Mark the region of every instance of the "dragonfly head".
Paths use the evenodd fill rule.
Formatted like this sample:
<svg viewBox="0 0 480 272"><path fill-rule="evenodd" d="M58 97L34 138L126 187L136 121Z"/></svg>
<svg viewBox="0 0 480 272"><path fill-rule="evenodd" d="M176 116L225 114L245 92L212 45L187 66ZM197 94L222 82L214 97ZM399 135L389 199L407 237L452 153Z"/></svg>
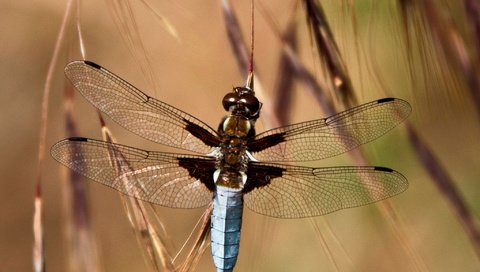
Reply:
<svg viewBox="0 0 480 272"><path fill-rule="evenodd" d="M231 92L225 95L222 101L223 107L227 111L232 115L239 115L251 120L251 119L255 120L259 117L260 111L262 105L256 97L251 89L247 87L235 87Z"/></svg>

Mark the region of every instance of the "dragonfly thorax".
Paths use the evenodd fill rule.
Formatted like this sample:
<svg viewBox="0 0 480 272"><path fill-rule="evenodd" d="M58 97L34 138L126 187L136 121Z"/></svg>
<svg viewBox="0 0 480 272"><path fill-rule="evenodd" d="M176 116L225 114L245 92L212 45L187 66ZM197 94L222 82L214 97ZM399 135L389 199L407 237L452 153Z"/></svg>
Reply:
<svg viewBox="0 0 480 272"><path fill-rule="evenodd" d="M246 176L245 173L247 169L249 158L247 150L247 139L255 134L253 127L252 121L240 115L231 115L224 118L220 124L218 132L221 138L221 143L217 150L211 154L215 156L217 161L216 166L217 169L214 175L214 180L216 185L232 188L242 188L246 180Z"/></svg>
<svg viewBox="0 0 480 272"><path fill-rule="evenodd" d="M249 158L247 153L246 140L241 138L233 137L226 137L225 141L220 145L220 147L216 153L216 157L219 164L219 168L226 168L230 169L234 171L246 171L246 169Z"/></svg>
<svg viewBox="0 0 480 272"><path fill-rule="evenodd" d="M245 117L236 115L232 115L225 118L222 123L220 128L220 132L226 136L231 137L244 138L250 135L254 130L252 129L254 124L252 120L246 119Z"/></svg>

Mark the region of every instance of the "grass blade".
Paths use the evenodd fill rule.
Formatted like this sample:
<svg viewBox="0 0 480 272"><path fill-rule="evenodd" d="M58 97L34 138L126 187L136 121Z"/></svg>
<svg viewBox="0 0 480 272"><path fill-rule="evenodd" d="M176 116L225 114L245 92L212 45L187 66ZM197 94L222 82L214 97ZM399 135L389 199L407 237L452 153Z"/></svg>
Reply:
<svg viewBox="0 0 480 272"><path fill-rule="evenodd" d="M73 0L67 1L67 3L62 20L62 21L55 44L53 54L50 60L50 62L44 85L40 117L39 121L40 125L38 151L38 158L36 186L34 201L33 228L34 237L33 252L33 262L35 271L45 271L45 253L44 248L43 225L42 218L43 214L42 181L43 167L45 159L45 151L47 130L49 102L53 75L59 57L61 45L64 39L67 22L70 17Z"/></svg>
<svg viewBox="0 0 480 272"><path fill-rule="evenodd" d="M238 65L239 70L242 75L242 77L247 78L250 66L250 56L245 42L242 37L240 27L237 19L231 8L228 0L222 0L222 12L226 27L227 35L229 41ZM271 103L263 103L261 119L266 127L275 127L279 126L279 121L275 114ZM262 85L257 72L255 72L255 93L260 101L269 101L269 99L263 91Z"/></svg>
<svg viewBox="0 0 480 272"><path fill-rule="evenodd" d="M326 69L328 72L331 83L334 88L336 94L340 97L342 104L349 108L357 104L354 94L353 87L344 61L341 55L327 20L321 4L314 0L304 0L303 2L305 7L307 20L309 28L314 38L317 49L325 64Z"/></svg>
<svg viewBox="0 0 480 272"><path fill-rule="evenodd" d="M44 241L43 230L42 213L43 209L42 207L43 203L43 199L41 191L40 180L36 186L36 192L34 202L33 230L34 238L33 252L33 256L34 272L41 272L46 271L45 266L45 260Z"/></svg>
<svg viewBox="0 0 480 272"><path fill-rule="evenodd" d="M112 17L124 42L127 46L140 67L140 69L147 79L148 83L152 84L154 90L158 89L157 82L153 73L151 58L142 39L133 9L129 1L113 0L106 0Z"/></svg>
<svg viewBox="0 0 480 272"><path fill-rule="evenodd" d="M480 113L480 85L475 60L468 51L465 42L461 37L458 30L454 25L448 11L437 2L427 1L414 2L408 1L400 1L399 4L401 9L403 24L411 75L415 78L413 59L414 46L413 41L417 40L422 46L422 50L428 51L429 46L434 49L433 61L439 61L440 74L431 73L434 69L429 67L430 59L420 59L424 70L422 74L424 80L435 83L437 78L450 82L459 80L464 82L471 95L478 113ZM408 123L407 128L409 138L417 157L435 185L455 213L459 222L469 238L478 258L480 258L480 230L475 224L474 214L457 187L455 182L431 149L420 136L412 124ZM470 28L475 29L475 22ZM457 86L457 90L464 90ZM452 92L446 95L452 96ZM434 38L429 39L430 35Z"/></svg>
<svg viewBox="0 0 480 272"><path fill-rule="evenodd" d="M232 50L238 65L239 71L243 78L247 78L249 70L249 57L250 55L242 37L239 23L231 8L228 0L222 0L222 8L223 16L225 23L227 34L228 39Z"/></svg>
<svg viewBox="0 0 480 272"><path fill-rule="evenodd" d="M290 64L295 70L298 77L316 98L317 101L327 116L335 113L336 111L332 103L325 92L326 88L322 86L308 70L300 62L289 45L282 40L283 50L289 58ZM398 216L394 210L387 201L383 201L379 205L381 213L385 220L394 231L399 242L402 247L407 254L411 253L410 257L416 270L418 271L422 270L425 266L418 255L413 248L411 241L408 238L407 232L403 229L401 224L395 220ZM349 82L345 87L351 94L340 101L344 103L352 103L356 101L351 84L351 80L345 70L340 69L337 71L345 71L340 75L345 80L341 82ZM369 165L367 158L358 150L355 150L348 153L356 163L358 165ZM323 12L319 14L309 15L313 11L307 11L307 16L311 19L306 19L309 20L320 21L325 16L320 16ZM332 46L336 48L336 45L333 39L333 35L328 35L330 42L330 50ZM341 59L340 54L337 58L332 56L335 55L329 51L329 57L333 60L340 61ZM344 104L345 108L349 108L349 104ZM319 24L325 28L326 23ZM317 42L323 43L325 41L321 40ZM273 30L277 33L278 38L279 36L277 30ZM334 51L339 54L338 50ZM330 32L325 30L322 32ZM342 66L343 64L337 67L337 68ZM348 96L352 97L347 99ZM308 3L312 4L313 2Z"/></svg>
<svg viewBox="0 0 480 272"><path fill-rule="evenodd" d="M470 26L470 32L476 46L473 48L476 48L477 60L478 63L478 58L480 58L478 50L480 47L480 4L478 1L474 0L464 0L464 7L468 22L469 22L468 26Z"/></svg>
<svg viewBox="0 0 480 272"><path fill-rule="evenodd" d="M199 231L197 236L194 242L194 244L189 253L186 259L182 264L178 270L179 272L183 272L194 271L199 261L203 254L210 244L210 242L208 239L210 232L211 219L211 215L214 205L210 204L205 211L199 222L201 223Z"/></svg>
<svg viewBox="0 0 480 272"><path fill-rule="evenodd" d="M289 124L289 110L291 107L292 102L294 77L295 73L286 55L282 50L278 67L277 75L277 79L274 86L274 92L276 95L273 102L274 111L281 125ZM290 45L295 52L297 46L296 39L296 26L294 18L295 5L292 9L287 25L287 28L281 36L281 40ZM273 28L278 29L278 24L276 24L268 11L261 5L259 5L259 9L262 15L269 23Z"/></svg>
<svg viewBox="0 0 480 272"><path fill-rule="evenodd" d="M135 234L146 259L152 268L156 271L175 271L172 258L166 245L168 242L166 236L161 234L154 226L155 226L154 222L161 222L150 205L154 218L150 218L150 213L148 212L144 203L134 198L119 194L127 216ZM102 130L103 140L109 142L115 142L99 111L98 113ZM121 165L128 165L127 160L119 161L122 157L118 150L111 150L112 162ZM160 259L160 263L156 261ZM127 179L125 183L129 182Z"/></svg>
<svg viewBox="0 0 480 272"><path fill-rule="evenodd" d="M90 216L90 212L87 204L88 202L86 185L82 177L78 174L72 171L68 171L67 181L64 185L64 200L68 205L65 206L66 223L65 227L67 231L69 240L69 253L70 260L69 265L71 271L99 271L98 257L94 237L91 229ZM77 124L74 117L73 107L74 91L72 86L68 84L65 88L64 108L66 125L66 133L69 137L78 135Z"/></svg>
<svg viewBox="0 0 480 272"><path fill-rule="evenodd" d="M451 206L470 240L476 252L478 258L480 259L480 233L477 227L476 228L475 218L472 212L468 207L459 191L455 185L454 181L450 177L433 153L415 131L409 123L407 129L410 141L417 153L417 155L424 168L429 174L432 180Z"/></svg>
<svg viewBox="0 0 480 272"><path fill-rule="evenodd" d="M156 10L149 2L145 0L141 0L141 1L155 16L159 21L160 22L162 27L173 37L179 42L179 38L178 33L176 29L172 23L168 20L168 18Z"/></svg>

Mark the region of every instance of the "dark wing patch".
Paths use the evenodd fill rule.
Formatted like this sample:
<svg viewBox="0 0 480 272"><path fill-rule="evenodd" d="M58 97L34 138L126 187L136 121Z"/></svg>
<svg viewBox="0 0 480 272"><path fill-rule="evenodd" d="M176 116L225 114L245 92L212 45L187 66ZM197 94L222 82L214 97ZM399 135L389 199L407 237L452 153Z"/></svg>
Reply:
<svg viewBox="0 0 480 272"><path fill-rule="evenodd" d="M187 124L185 128L188 132L189 132L194 136L199 139L208 146L210 146L215 147L220 145L221 141L218 137L212 134L206 129L203 127L188 120L184 119L183 121Z"/></svg>
<svg viewBox="0 0 480 272"><path fill-rule="evenodd" d="M248 149L258 161L274 162L287 161L293 162L319 160L338 155L380 137L403 121L411 111L410 105L404 100L393 98L386 98L355 107L327 118L299 123L269 130L258 135L248 143Z"/></svg>
<svg viewBox="0 0 480 272"><path fill-rule="evenodd" d="M282 177L283 173L287 169L277 166L263 164L251 163L250 164L246 173L247 175L247 180L245 184L243 189L243 193L248 193L254 189L262 187L268 185L272 179Z"/></svg>
<svg viewBox="0 0 480 272"><path fill-rule="evenodd" d="M274 146L285 141L285 135L284 131L279 133L272 134L258 139L256 138L252 141L247 144L248 148L249 151L255 153L255 152L259 152L266 149Z"/></svg>
<svg viewBox="0 0 480 272"><path fill-rule="evenodd" d="M213 176L216 169L215 166L215 161L211 159L184 157L177 158L179 165L187 170L190 176L199 180L212 192L216 191L215 190L215 185L213 180Z"/></svg>
<svg viewBox="0 0 480 272"><path fill-rule="evenodd" d="M246 206L255 212L265 215L280 218L300 218L324 215L338 210L365 205L394 196L406 190L408 186L408 182L404 176L397 172L388 168L380 167L340 167L314 168L274 164L252 163L249 167L249 171L260 174L251 178L249 186L250 192L245 194L244 198ZM276 174L269 176L271 172Z"/></svg>
<svg viewBox="0 0 480 272"><path fill-rule="evenodd" d="M206 156L193 156L159 152L152 152L117 144L84 138L75 137L58 142L51 149L51 154L55 159L77 173L116 190L126 195L156 204L173 208L195 208L204 206L210 203L213 195L210 188L213 182L212 165L214 165L214 159ZM210 180L206 179L210 175Z"/></svg>
<svg viewBox="0 0 480 272"><path fill-rule="evenodd" d="M91 103L97 108L106 114L113 120L128 130L142 137L155 142L173 147L191 151L200 154L209 154L219 141L215 130L193 116L147 95L111 72L97 64L87 61L75 61L68 64L65 68L65 74L79 92Z"/></svg>

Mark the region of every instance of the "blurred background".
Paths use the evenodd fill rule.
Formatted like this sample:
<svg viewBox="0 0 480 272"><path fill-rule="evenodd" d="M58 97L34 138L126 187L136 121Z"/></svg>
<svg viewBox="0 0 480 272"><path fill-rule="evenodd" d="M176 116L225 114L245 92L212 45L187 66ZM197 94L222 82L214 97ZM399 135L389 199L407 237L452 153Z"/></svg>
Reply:
<svg viewBox="0 0 480 272"><path fill-rule="evenodd" d="M245 210L237 271L480 271L478 231L480 209L479 160L480 148L479 109L474 99L478 77L478 38L475 34L475 1L367 1L319 1L349 75L354 92L346 96L356 97L355 105L386 97L397 97L409 101L414 111L409 118L410 134L403 124L378 140L361 147L370 164L393 168L409 178L410 186L406 192L389 200L389 213L378 204L341 211L314 219L286 220L270 218ZM75 20L79 18L87 59L104 66L148 94L196 116L215 128L224 114L220 100L233 86L244 85L244 71L237 64L237 55L232 51L227 35L223 8L228 1L82 1L80 7L73 6L66 25L64 38L58 44L58 57L52 73L48 110L45 160L38 170L42 98L49 68L68 1L0 1L0 28L2 35L0 55L0 81L2 118L0 180L0 271L32 271L33 223L35 187L39 170L42 188L45 259L47 271L83 271L74 261L75 236L84 235L68 229L71 206L65 168L53 160L48 151L54 143L65 137L65 91L69 86L63 74L63 67L71 60L82 59ZM255 13L255 70L258 74L256 86L265 108L273 108L284 122L292 123L325 117L325 112L300 76L287 73L283 69L282 55L288 43L301 64L325 89L325 95L338 111L348 108L324 65L325 56L318 48L309 25L304 1L258 0ZM144 254L130 225L118 193L105 187L85 180L88 221L86 231L91 240L90 253L98 271L154 271L145 259ZM174 256L194 227L205 209L181 210L155 207L169 237L168 248ZM75 92L73 110L79 136L102 139L96 110ZM172 150L146 141L121 128L106 117L107 126L120 143L150 150ZM247 47L250 39L250 1L231 1L230 9L237 18ZM310 166L353 165L358 163L346 154L335 158L309 164ZM209 247L198 264L197 271L214 271ZM288 78L288 95L278 101L281 78ZM257 131L269 128L274 122L265 115ZM443 170L454 186L445 185L445 176L437 178ZM282 40L278 33L284 35L291 28L291 36ZM415 145L413 139L419 139L424 145Z"/></svg>

